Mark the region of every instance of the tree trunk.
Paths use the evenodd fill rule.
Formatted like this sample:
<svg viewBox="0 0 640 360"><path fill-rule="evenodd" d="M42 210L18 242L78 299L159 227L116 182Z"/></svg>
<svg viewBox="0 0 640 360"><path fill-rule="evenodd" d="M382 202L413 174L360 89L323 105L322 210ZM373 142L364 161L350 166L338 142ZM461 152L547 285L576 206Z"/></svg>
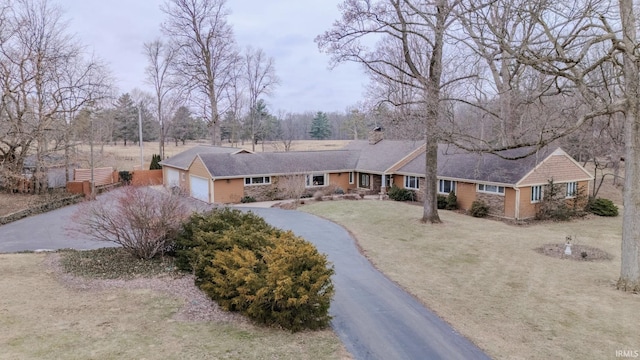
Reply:
<svg viewBox="0 0 640 360"><path fill-rule="evenodd" d="M623 43L626 50L623 55L625 88L627 101L625 112L625 168L623 224L621 255L621 274L617 284L618 289L626 291L640 291L640 171L638 152L640 148L640 89L638 75L639 71L638 60L634 52L637 46L636 35L636 23L633 11L633 0L620 0L620 12L622 21Z"/></svg>

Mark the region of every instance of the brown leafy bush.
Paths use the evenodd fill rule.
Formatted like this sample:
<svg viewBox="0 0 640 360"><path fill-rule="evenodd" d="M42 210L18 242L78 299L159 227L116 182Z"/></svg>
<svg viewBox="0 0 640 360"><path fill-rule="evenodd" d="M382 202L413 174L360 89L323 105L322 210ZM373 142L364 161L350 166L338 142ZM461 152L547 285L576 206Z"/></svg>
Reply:
<svg viewBox="0 0 640 360"><path fill-rule="evenodd" d="M187 217L189 212L187 207L178 196L164 193L143 187L127 186L118 191L101 197L94 201L83 203L74 215L75 226L71 228L72 231L89 235L98 240L118 244L135 256L142 259L149 259L159 254L171 250L182 223Z"/></svg>

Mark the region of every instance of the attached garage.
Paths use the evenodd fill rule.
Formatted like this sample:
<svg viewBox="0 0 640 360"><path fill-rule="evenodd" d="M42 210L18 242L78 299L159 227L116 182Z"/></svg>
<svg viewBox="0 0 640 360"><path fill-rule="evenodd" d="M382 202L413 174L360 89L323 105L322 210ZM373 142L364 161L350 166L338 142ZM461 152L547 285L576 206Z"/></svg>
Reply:
<svg viewBox="0 0 640 360"><path fill-rule="evenodd" d="M209 191L209 180L205 178L197 177L199 176L190 175L190 193L191 197L207 202L210 202Z"/></svg>

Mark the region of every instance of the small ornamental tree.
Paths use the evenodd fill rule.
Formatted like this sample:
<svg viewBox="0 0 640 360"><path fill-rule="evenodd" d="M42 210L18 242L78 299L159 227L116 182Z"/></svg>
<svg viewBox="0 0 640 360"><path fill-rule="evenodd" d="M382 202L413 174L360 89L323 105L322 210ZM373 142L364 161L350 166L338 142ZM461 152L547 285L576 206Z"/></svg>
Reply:
<svg viewBox="0 0 640 360"><path fill-rule="evenodd" d="M96 200L82 204L73 217L75 225L70 229L74 232L86 234L99 241L110 242L119 245L136 257L143 259L149 259L172 249L177 235L184 220L188 217L189 209L183 202L181 197L142 187L128 186L100 197Z"/></svg>

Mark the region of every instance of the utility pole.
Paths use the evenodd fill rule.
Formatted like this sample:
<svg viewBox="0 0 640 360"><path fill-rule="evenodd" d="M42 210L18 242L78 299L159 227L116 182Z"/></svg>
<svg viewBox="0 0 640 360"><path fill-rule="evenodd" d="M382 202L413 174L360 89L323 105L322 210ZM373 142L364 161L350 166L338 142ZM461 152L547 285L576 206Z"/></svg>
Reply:
<svg viewBox="0 0 640 360"><path fill-rule="evenodd" d="M140 169L143 170L144 168L144 158L143 145L142 124L142 115L141 113L142 103L141 101L138 109L139 117L138 121L139 123L139 134L140 154Z"/></svg>

